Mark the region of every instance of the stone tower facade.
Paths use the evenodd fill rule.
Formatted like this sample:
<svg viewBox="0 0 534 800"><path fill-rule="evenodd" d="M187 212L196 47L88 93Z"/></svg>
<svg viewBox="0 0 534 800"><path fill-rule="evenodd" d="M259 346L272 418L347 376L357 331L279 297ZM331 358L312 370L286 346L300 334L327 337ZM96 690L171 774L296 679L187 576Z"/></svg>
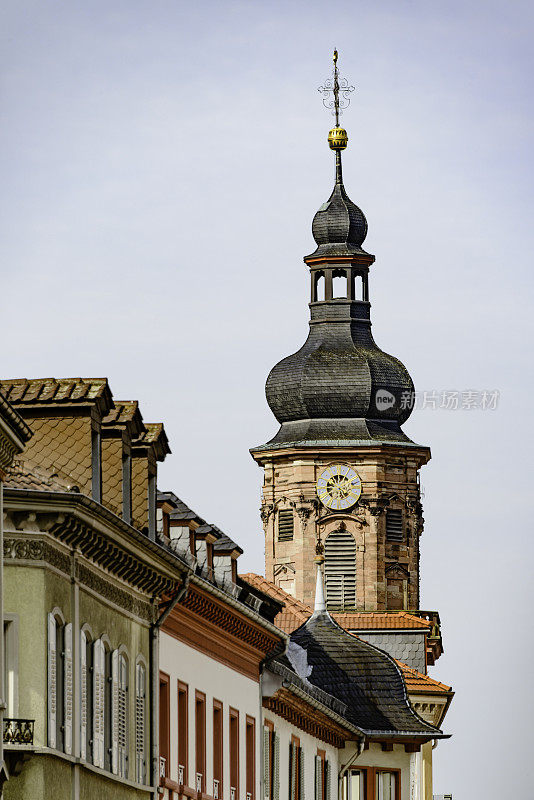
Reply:
<svg viewBox="0 0 534 800"><path fill-rule="evenodd" d="M348 198L342 178L341 150L346 147L347 133L337 125L328 137L336 156L335 185L329 200L315 213L312 228L317 250L303 259L310 270L310 332L303 347L273 367L265 385L267 400L281 428L269 443L252 449L251 454L264 471L261 515L265 532L265 577L308 604L314 604L316 546L324 547L327 601L328 609L376 611L419 608L419 540L423 527L418 470L430 459L430 450L411 441L400 428L413 410L414 386L402 362L378 348L371 333L369 271L375 259L361 247L368 231L364 213Z"/></svg>

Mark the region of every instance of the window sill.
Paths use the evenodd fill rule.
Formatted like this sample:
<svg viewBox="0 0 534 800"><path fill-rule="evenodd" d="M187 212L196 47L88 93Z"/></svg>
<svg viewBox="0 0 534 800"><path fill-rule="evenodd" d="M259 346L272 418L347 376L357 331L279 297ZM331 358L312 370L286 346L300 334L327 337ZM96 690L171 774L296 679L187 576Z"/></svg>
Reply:
<svg viewBox="0 0 534 800"><path fill-rule="evenodd" d="M177 793L181 797L186 797L191 799L189 800L214 800L213 796L197 791L191 787L185 785L179 784L171 779L166 777L160 779L160 786Z"/></svg>

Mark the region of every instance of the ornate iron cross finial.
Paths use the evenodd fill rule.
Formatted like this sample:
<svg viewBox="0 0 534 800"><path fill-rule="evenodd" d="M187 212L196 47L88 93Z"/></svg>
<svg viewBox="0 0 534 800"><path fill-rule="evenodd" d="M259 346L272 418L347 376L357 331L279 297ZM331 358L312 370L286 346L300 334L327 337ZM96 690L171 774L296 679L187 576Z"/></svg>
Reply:
<svg viewBox="0 0 534 800"><path fill-rule="evenodd" d="M323 96L323 103L326 108L331 109L336 121L336 126L339 126L339 118L342 113L342 109L345 109L350 104L350 93L354 90L354 86L349 85L347 78L340 78L337 66L338 56L337 50L334 50L333 59L334 66L333 71L333 77L328 79L318 90Z"/></svg>

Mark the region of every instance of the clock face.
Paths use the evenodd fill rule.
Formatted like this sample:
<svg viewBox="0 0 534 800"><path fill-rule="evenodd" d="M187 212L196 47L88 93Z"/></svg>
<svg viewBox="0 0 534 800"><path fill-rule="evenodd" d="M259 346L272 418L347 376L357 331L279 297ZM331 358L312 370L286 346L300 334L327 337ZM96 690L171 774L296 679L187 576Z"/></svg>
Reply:
<svg viewBox="0 0 534 800"><path fill-rule="evenodd" d="M362 489L362 481L356 471L351 467L345 464L334 464L324 469L316 482L316 489L318 497L325 507L334 510L344 510L353 506L359 499Z"/></svg>

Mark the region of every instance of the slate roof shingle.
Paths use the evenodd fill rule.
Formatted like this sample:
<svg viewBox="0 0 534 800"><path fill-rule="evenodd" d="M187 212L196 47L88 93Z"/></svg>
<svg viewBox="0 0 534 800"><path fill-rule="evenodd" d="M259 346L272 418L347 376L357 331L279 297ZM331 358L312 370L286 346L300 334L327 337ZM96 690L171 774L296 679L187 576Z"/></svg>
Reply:
<svg viewBox="0 0 534 800"><path fill-rule="evenodd" d="M405 736L434 738L443 736L440 730L422 720L411 708L400 668L390 656L341 628L326 611L314 613L309 620L291 634L288 653L277 660L313 686L331 695L346 706L345 717L368 736Z"/></svg>

